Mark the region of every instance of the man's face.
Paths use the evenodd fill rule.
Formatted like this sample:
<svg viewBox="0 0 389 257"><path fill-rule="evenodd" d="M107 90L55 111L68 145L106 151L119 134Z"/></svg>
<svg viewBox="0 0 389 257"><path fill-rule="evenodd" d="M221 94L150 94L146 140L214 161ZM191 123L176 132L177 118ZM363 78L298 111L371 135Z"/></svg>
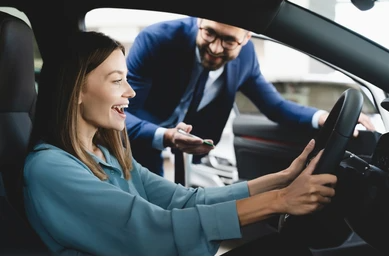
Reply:
<svg viewBox="0 0 389 257"><path fill-rule="evenodd" d="M225 24L198 18L198 25L199 28L196 40L196 43L199 49L202 64L206 69L215 70L219 68L229 61L234 59L238 56L243 45L245 45L252 35L246 30Z"/></svg>

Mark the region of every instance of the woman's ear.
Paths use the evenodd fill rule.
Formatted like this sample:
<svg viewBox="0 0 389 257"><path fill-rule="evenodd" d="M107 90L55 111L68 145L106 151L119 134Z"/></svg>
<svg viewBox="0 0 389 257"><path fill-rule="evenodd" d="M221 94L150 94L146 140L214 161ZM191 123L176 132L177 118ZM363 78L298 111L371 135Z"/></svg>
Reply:
<svg viewBox="0 0 389 257"><path fill-rule="evenodd" d="M83 95L82 91L81 91L78 98L78 104L80 105L82 102Z"/></svg>

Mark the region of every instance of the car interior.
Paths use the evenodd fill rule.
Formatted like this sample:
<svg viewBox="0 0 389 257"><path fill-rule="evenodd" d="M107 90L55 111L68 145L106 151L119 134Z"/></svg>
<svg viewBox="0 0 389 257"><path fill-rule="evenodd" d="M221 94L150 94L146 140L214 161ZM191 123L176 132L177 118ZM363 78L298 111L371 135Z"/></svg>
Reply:
<svg viewBox="0 0 389 257"><path fill-rule="evenodd" d="M0 252L4 255L39 255L45 253L45 247L28 223L24 215L22 202L21 189L22 183L21 179L23 163L27 148L34 113L36 97L33 57L33 33L30 27L23 21L6 13L0 12L0 72L1 76L0 89L1 100L0 129L0 146L0 205L1 235Z"/></svg>
<svg viewBox="0 0 389 257"><path fill-rule="evenodd" d="M118 0L76 1L71 0L53 2L12 0L0 0L0 7L13 7L27 15L30 24L10 13L0 12L0 212L0 255L51 255L30 225L24 214L22 195L22 169L33 121L35 104L37 96L36 82L39 89L39 71L34 68L34 48L35 40L44 63L45 57L55 55L72 31L85 29L85 16L89 11L99 8L117 8L161 11L207 18L247 29L305 53L319 61L345 74L361 85L373 85L382 91L373 92L375 109L381 114L384 125L389 127L389 99L387 93L389 89L389 50L358 34L289 1L279 0L249 1L242 5L223 5L222 11L218 6L200 7L197 2L161 2L147 1L135 2ZM389 134L370 131L360 131L359 137L353 138L352 133L364 100L360 90L348 89L342 93L332 109L328 120L320 130L313 129L305 130L283 127L263 117L255 118L249 115L237 115L233 121L234 148L240 180L246 180L285 169L312 137L319 142L315 150L326 149L315 173L331 172L338 176L337 195L329 207L315 214L298 217L283 214L265 221L277 230L298 237L310 247L314 255L388 255L389 250L385 235L389 225L389 164L388 160ZM363 4L376 1L360 0L355 8L362 8Z"/></svg>

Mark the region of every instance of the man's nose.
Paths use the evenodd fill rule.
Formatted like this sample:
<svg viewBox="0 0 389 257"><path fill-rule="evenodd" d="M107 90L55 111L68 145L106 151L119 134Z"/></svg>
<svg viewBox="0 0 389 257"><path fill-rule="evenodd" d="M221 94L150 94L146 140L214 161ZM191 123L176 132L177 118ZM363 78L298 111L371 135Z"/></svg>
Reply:
<svg viewBox="0 0 389 257"><path fill-rule="evenodd" d="M211 48L212 53L217 54L221 53L225 50L224 49L222 46L222 40L220 38L216 38L213 42L209 44L210 50Z"/></svg>

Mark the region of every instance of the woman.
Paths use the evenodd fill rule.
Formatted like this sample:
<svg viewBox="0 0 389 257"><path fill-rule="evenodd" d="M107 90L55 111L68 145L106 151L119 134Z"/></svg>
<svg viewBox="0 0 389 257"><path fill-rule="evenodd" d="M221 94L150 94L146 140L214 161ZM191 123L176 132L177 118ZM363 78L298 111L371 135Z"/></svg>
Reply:
<svg viewBox="0 0 389 257"><path fill-rule="evenodd" d="M128 107L130 98L136 95L126 80L127 71L124 48L120 43L100 33L94 32L81 32L73 35L56 58L47 59L42 69L35 121L31 142L31 150L26 159L24 171L25 186L24 191L27 216L33 227L55 255L91 254L96 255L215 255L222 240L241 237L241 227L267 218L280 213L299 215L315 211L327 204L335 193L333 188L324 185L335 185L336 177L328 174L311 175L320 154L305 168L308 154L313 150L314 140L309 143L298 158L285 170L249 181L218 188L186 188L171 182L145 169L132 158L125 126L125 116L123 109ZM189 133L192 126L182 123L177 126ZM176 143L186 136L175 132ZM201 145L203 141L193 138L193 145Z"/></svg>

